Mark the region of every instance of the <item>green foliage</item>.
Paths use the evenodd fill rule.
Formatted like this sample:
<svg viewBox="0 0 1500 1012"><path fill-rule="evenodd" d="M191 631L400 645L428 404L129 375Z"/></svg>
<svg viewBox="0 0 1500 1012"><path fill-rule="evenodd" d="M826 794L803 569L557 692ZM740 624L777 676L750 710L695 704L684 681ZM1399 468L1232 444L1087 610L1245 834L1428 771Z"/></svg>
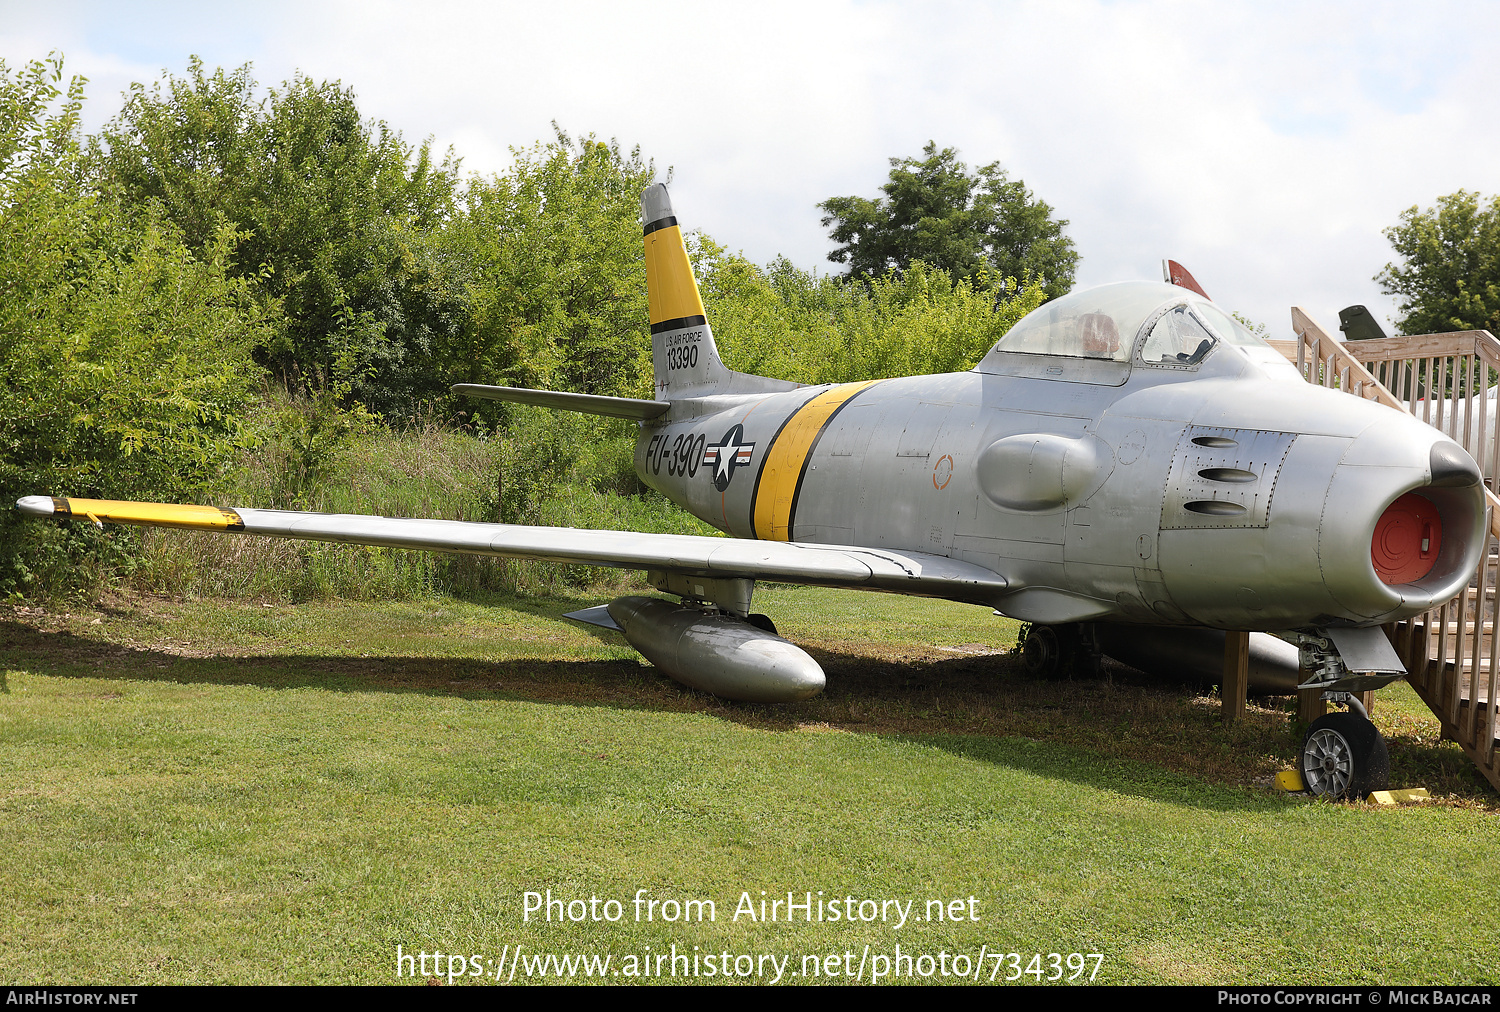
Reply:
<svg viewBox="0 0 1500 1012"><path fill-rule="evenodd" d="M1238 312L1232 312L1230 315L1251 333L1258 337L1265 338L1267 331L1267 326L1263 323L1258 323L1246 316Z"/></svg>
<svg viewBox="0 0 1500 1012"><path fill-rule="evenodd" d="M64 94L60 59L12 73L0 62L0 293L0 476L0 502L26 494L148 498L202 496L223 475L235 452L241 415L254 378L248 348L271 333L271 320L253 301L248 281L230 278L227 265L239 235L221 224L196 257L173 226L147 213L132 219L81 183L78 119L84 81L74 77ZM26 591L46 582L59 589L87 585L93 574L79 567L84 555L115 557L119 533L100 538L20 520L8 510L0 519L0 591Z"/></svg>
<svg viewBox="0 0 1500 1012"><path fill-rule="evenodd" d="M151 88L133 84L125 106L91 145L91 173L100 187L140 214L161 214L180 228L194 250L207 249L224 221L243 233L230 261L235 277L255 280L262 300L285 307L281 328L258 343L257 355L290 387L319 393L342 382L341 400L362 402L379 413L408 414L422 397L442 393L445 387L432 356L459 324L462 309L450 285L434 235L454 212L458 164L450 157L434 164L429 142L414 149L385 124L361 120L353 92L336 82L316 84L300 75L259 99L249 66L209 75L194 57L184 78L166 75Z"/></svg>
<svg viewBox="0 0 1500 1012"><path fill-rule="evenodd" d="M60 60L0 78L0 502L35 493L112 498L211 501L248 506L705 534L713 532L641 484L633 468L635 427L619 421L484 402L454 403L446 387L462 380L625 396L650 396L651 366L638 196L657 174L640 152L557 129L553 141L518 150L509 171L460 186L453 157L434 164L428 144L413 149L385 125L361 119L352 90L299 77L261 95L248 67L210 72L195 58L186 75L132 87L123 111L91 140L79 136L82 79L63 90ZM914 259L881 278L819 278L782 260L762 269L698 234L689 239L724 357L739 369L814 383L966 369L1046 293L1039 272L1021 286L982 257L956 273ZM243 541L182 533L25 522L0 512L0 592L55 596L122 580L167 593L382 597L497 589L552 589L602 579L604 570L433 556L351 546ZM998 222L1004 197L1049 217L994 165L971 179L946 151L950 187L973 189Z"/></svg>
<svg viewBox="0 0 1500 1012"><path fill-rule="evenodd" d="M225 484L224 498L243 506L493 522L499 461L498 447L429 422L400 433L328 410L323 405L271 391L266 406L253 420L259 439L243 453L238 470ZM248 596L292 600L335 596L356 599L406 598L500 588L514 589L495 560L359 546L230 537L214 534L150 530L142 533L142 561L131 579L134 586L151 592L178 595Z"/></svg>
<svg viewBox="0 0 1500 1012"><path fill-rule="evenodd" d="M1034 196L1021 180L1012 180L997 161L970 173L953 148L937 149L934 141L924 147L923 158L891 158L890 180L881 187L885 197L833 197L819 205L833 241L841 245L828 258L836 263L849 263L851 277L865 279L908 270L917 260L945 271L953 278L979 283L983 274L1040 280L1049 299L1071 290L1078 257L1071 239L1062 234L1067 220L1053 220L1051 207Z"/></svg>
<svg viewBox="0 0 1500 1012"><path fill-rule="evenodd" d="M712 535L713 530L639 483L632 466L633 436L628 422L526 408L517 410L506 433L464 434L443 419L429 416L402 431L325 412L318 404L271 390L265 407L250 420L257 437L242 454L240 467L226 482L222 496L238 505L328 512ZM140 590L177 595L247 596L291 600L331 597L371 600L496 591L542 593L622 578L605 569L369 547L150 530L141 533L141 552L130 582Z"/></svg>
<svg viewBox="0 0 1500 1012"><path fill-rule="evenodd" d="M504 174L469 183L462 215L455 218L444 235L448 256L461 266L467 318L441 356L454 381L497 383L623 396L648 396L651 388L650 347L639 211L640 192L655 180L654 164L641 158L638 148L625 154L614 141L607 144L590 136L574 139L559 129L553 142L514 152L515 165Z"/></svg>
<svg viewBox="0 0 1500 1012"><path fill-rule="evenodd" d="M1376 278L1385 293L1400 299L1398 327L1406 334L1434 333L1481 329L1500 334L1500 194L1486 202L1482 195L1462 190L1438 198L1436 206L1421 211L1416 205L1402 213L1400 223L1384 231L1402 262L1388 264Z"/></svg>
<svg viewBox="0 0 1500 1012"><path fill-rule="evenodd" d="M694 250L706 308L725 362L735 369L812 384L956 371L971 368L1014 323L1046 299L1044 288L1034 279L1009 299L997 278L982 270L972 279L953 281L947 273L916 260L908 270L863 282L805 273L783 259L764 270L697 235Z"/></svg>

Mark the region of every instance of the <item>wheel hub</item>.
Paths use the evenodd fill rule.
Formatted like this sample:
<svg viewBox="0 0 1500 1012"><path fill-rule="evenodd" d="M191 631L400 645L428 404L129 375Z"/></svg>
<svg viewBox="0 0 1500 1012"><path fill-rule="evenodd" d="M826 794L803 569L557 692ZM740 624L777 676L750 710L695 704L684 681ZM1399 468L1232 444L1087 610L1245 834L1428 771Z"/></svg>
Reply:
<svg viewBox="0 0 1500 1012"><path fill-rule="evenodd" d="M1348 741L1338 732L1328 728L1316 730L1308 739L1304 751L1305 760L1304 767L1311 782L1307 785L1314 795L1340 797L1348 787L1353 773L1353 750Z"/></svg>
<svg viewBox="0 0 1500 1012"><path fill-rule="evenodd" d="M1031 629L1023 644L1023 662L1028 672L1035 676L1047 675L1053 673L1059 665L1061 657L1061 647L1056 633L1051 627L1039 626Z"/></svg>

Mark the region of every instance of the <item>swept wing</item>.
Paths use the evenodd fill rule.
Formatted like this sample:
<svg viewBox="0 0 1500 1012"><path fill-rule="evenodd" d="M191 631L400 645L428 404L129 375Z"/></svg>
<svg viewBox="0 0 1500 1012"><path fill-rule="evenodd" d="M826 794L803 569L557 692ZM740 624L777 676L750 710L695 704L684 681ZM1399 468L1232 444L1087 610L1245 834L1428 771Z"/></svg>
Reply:
<svg viewBox="0 0 1500 1012"><path fill-rule="evenodd" d="M746 539L354 515L34 496L19 499L18 508L31 515L131 524L462 553L665 572L721 579L739 578L882 591L993 604L1008 587L1004 577L980 566L925 553Z"/></svg>

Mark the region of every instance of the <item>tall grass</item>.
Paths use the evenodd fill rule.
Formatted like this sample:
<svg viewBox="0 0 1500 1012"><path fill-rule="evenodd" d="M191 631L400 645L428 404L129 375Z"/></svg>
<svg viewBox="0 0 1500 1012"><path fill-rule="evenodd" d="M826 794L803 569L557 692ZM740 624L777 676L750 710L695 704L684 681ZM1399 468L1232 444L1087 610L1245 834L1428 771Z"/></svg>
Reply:
<svg viewBox="0 0 1500 1012"><path fill-rule="evenodd" d="M638 481L631 466L634 427L609 420L529 409L513 411L503 433L465 431L430 417L403 431L342 420L330 424L308 405L284 404L264 439L244 454L242 465L215 501L221 505L405 517L712 535L714 531ZM174 596L247 597L298 600L333 597L370 600L489 593L548 595L570 586L627 584L635 575L599 568L392 549L157 529L141 530L138 560L122 581L136 590Z"/></svg>

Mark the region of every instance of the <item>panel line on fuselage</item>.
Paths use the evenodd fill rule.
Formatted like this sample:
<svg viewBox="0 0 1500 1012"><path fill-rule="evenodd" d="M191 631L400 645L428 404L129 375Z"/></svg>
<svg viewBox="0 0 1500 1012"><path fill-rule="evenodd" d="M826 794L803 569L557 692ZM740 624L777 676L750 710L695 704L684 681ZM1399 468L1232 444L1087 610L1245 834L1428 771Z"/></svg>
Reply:
<svg viewBox="0 0 1500 1012"><path fill-rule="evenodd" d="M756 537L763 540L790 541L798 497L812 452L822 434L839 411L856 396L880 381L873 380L837 385L812 398L791 413L773 437L757 476L751 502L752 528Z"/></svg>

